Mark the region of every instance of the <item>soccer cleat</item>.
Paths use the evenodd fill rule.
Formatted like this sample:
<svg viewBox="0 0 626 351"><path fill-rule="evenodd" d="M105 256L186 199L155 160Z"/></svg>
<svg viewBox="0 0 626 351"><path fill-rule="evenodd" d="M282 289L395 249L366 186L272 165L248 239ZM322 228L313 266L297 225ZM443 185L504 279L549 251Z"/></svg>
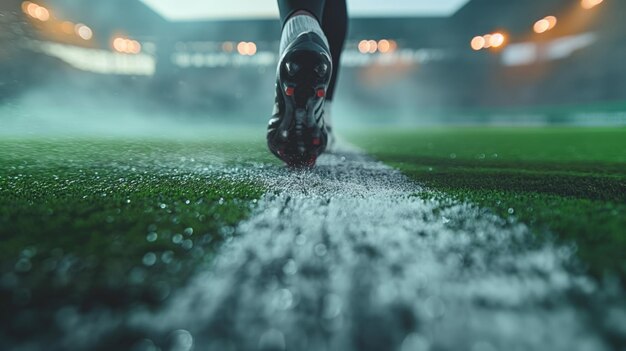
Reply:
<svg viewBox="0 0 626 351"><path fill-rule="evenodd" d="M290 167L310 167L314 166L319 155L325 151L328 138L324 120L324 107L326 94L332 73L332 63L327 45L319 35L313 32L306 32L299 35L285 50L280 60L277 71L276 94L275 105L273 115L269 122L267 140L270 151Z"/></svg>

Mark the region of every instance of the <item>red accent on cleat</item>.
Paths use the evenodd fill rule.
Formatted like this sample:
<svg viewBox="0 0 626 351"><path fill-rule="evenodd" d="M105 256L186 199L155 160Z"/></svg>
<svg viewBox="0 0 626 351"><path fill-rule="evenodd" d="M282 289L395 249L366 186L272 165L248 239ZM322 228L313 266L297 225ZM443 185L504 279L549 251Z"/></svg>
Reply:
<svg viewBox="0 0 626 351"><path fill-rule="evenodd" d="M321 140L318 138L313 138L312 140L312 144L315 146L319 146L321 144Z"/></svg>
<svg viewBox="0 0 626 351"><path fill-rule="evenodd" d="M320 99L321 98L325 97L326 93L325 89L318 89L317 91L317 95Z"/></svg>
<svg viewBox="0 0 626 351"><path fill-rule="evenodd" d="M293 96L295 92L295 88L293 87L287 87L285 90L286 95L289 96Z"/></svg>

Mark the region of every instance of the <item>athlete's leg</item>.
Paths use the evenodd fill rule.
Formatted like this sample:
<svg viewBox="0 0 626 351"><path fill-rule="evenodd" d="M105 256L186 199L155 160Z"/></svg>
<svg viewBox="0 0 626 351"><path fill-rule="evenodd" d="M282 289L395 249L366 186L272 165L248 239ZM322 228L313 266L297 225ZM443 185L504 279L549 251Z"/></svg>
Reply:
<svg viewBox="0 0 626 351"><path fill-rule="evenodd" d="M329 0L326 4L322 18L322 28L328 40L333 64L333 72L327 93L324 111L324 116L325 124L328 136L327 149L329 151L335 150L336 142L336 138L333 129L333 119L332 102L335 92L339 73L341 56L347 33L348 19L346 0Z"/></svg>
<svg viewBox="0 0 626 351"><path fill-rule="evenodd" d="M326 98L327 101L332 101L334 94L339 68L339 64L347 33L348 19L346 0L332 0L328 1L322 0L278 0L281 21L283 28L289 18L300 12L304 11L316 18L321 25L321 27L328 40L333 63L333 74Z"/></svg>
<svg viewBox="0 0 626 351"><path fill-rule="evenodd" d="M328 40L330 48L333 64L333 75L328 90L326 100L328 102L332 101L334 94L339 71L339 65L347 33L348 23L348 18L346 0L331 0L326 2L322 18L322 28Z"/></svg>
<svg viewBox="0 0 626 351"><path fill-rule="evenodd" d="M312 15L316 18L319 23L321 23L323 17L326 0L278 0L278 4L280 13L281 22L284 27L288 19L297 13L301 11L305 11ZM332 2L337 0L331 0Z"/></svg>

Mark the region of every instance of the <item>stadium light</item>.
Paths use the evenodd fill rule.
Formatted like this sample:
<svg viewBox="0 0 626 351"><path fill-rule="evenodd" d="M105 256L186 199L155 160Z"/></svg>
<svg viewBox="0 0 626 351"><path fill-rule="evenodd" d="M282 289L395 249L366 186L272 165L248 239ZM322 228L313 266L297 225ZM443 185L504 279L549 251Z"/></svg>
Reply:
<svg viewBox="0 0 626 351"><path fill-rule="evenodd" d="M253 42L240 42L237 46L237 50L240 55L247 56L254 56L257 52L257 45Z"/></svg>
<svg viewBox="0 0 626 351"><path fill-rule="evenodd" d="M478 51L484 48L486 43L485 39L481 36L477 36L472 39L470 44L472 49L476 51Z"/></svg>
<svg viewBox="0 0 626 351"><path fill-rule="evenodd" d="M128 44L128 49L129 53L134 54L139 54L141 51L141 45L138 41L132 40L130 40Z"/></svg>
<svg viewBox="0 0 626 351"><path fill-rule="evenodd" d="M35 4L29 1L24 1L22 4L22 11L26 14L32 17L34 17L35 13L35 11L38 5Z"/></svg>
<svg viewBox="0 0 626 351"><path fill-rule="evenodd" d="M247 51L247 43L245 42L239 42L237 46L237 50L240 55L246 55Z"/></svg>
<svg viewBox="0 0 626 351"><path fill-rule="evenodd" d="M374 40L370 40L368 41L369 47L369 53L372 54L377 52L378 50L378 43Z"/></svg>
<svg viewBox="0 0 626 351"><path fill-rule="evenodd" d="M603 0L581 0L581 5L584 9L589 10L603 3Z"/></svg>
<svg viewBox="0 0 626 351"><path fill-rule="evenodd" d="M23 12L31 17L44 22L49 20L51 16L50 11L44 7L29 1L24 1L21 6Z"/></svg>
<svg viewBox="0 0 626 351"><path fill-rule="evenodd" d="M395 40L387 39L382 39L377 41L375 40L361 40L358 44L358 51L362 54L374 54L378 52L382 54L389 54L395 52L399 46Z"/></svg>
<svg viewBox="0 0 626 351"><path fill-rule="evenodd" d="M549 28L550 30L554 28L557 24L558 21L556 17L554 16L546 16L544 19L548 21L550 25Z"/></svg>
<svg viewBox="0 0 626 351"><path fill-rule="evenodd" d="M506 39L504 35L504 34L498 32L491 34L490 42L490 46L494 48L498 48L504 45Z"/></svg>
<svg viewBox="0 0 626 351"><path fill-rule="evenodd" d="M383 39L378 42L378 47L380 52L384 54L387 53L391 52L390 51L391 46L388 40L384 39Z"/></svg>
<svg viewBox="0 0 626 351"><path fill-rule="evenodd" d="M484 46L485 50L486 49L491 47L491 39L492 35L490 34L485 34L487 35L483 35L483 39L485 43Z"/></svg>
<svg viewBox="0 0 626 351"><path fill-rule="evenodd" d="M126 38L121 37L117 37L113 39L112 45L114 50L120 53L131 54L139 54L142 48L140 42Z"/></svg>
<svg viewBox="0 0 626 351"><path fill-rule="evenodd" d="M475 36L470 42L470 47L475 51L479 51L483 49L493 48L496 49L501 47L505 44L507 39L505 34L501 32L496 32L492 33L479 36Z"/></svg>
<svg viewBox="0 0 626 351"><path fill-rule="evenodd" d="M360 53L365 54L369 53L370 47L369 41L365 40L361 40L358 45L358 49Z"/></svg>
<svg viewBox="0 0 626 351"><path fill-rule="evenodd" d="M257 45L253 42L249 42L248 45L248 55L251 56L255 55L257 52Z"/></svg>
<svg viewBox="0 0 626 351"><path fill-rule="evenodd" d="M557 18L554 16L547 16L540 20L539 20L534 24L533 29L537 34L541 34L546 32L552 29L556 26L557 22Z"/></svg>
<svg viewBox="0 0 626 351"><path fill-rule="evenodd" d="M50 16L50 15L49 11L45 8L41 6L40 6L36 9L35 13L36 15L35 17L41 21L45 21L49 20Z"/></svg>
<svg viewBox="0 0 626 351"><path fill-rule="evenodd" d="M90 40L93 36L93 31L88 26L78 23L75 27L75 31L76 33L81 39L86 40Z"/></svg>
<svg viewBox="0 0 626 351"><path fill-rule="evenodd" d="M549 22L545 19L541 19L534 24L533 29L535 32L536 33L540 34L545 32L549 30L549 26L550 26Z"/></svg>
<svg viewBox="0 0 626 351"><path fill-rule="evenodd" d="M390 51L388 52L395 52L397 50L398 46L397 42L394 40L389 40L390 46Z"/></svg>

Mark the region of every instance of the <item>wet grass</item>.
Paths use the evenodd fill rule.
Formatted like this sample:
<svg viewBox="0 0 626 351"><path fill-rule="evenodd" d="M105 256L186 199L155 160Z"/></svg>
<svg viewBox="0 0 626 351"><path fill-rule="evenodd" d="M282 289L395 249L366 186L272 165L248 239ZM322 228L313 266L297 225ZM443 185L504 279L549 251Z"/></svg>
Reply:
<svg viewBox="0 0 626 351"><path fill-rule="evenodd" d="M197 271L210 265L216 248L234 235L234 226L254 208L256 201L266 190L255 180L254 163L279 163L267 153L261 134L250 141L243 135L240 140L186 141L103 139L53 139L3 138L0 145L0 349L6 340L27 340L34 335L39 338L54 334L59 321L70 318L73 311L87 312L99 308L124 311L141 306L148 308L159 305ZM382 160L399 168L415 179L438 191L421 196L450 196L490 208L502 216L512 216L528 224L539 234L556 234L560 240L577 243L581 257L595 276L616 272L625 282L626 270L626 135L625 129L467 129L382 130L353 133L350 139Z"/></svg>
<svg viewBox="0 0 626 351"><path fill-rule="evenodd" d="M559 240L577 245L580 257L593 276L617 275L622 282L626 282L626 184L626 129L612 128L455 128L447 129L363 131L352 135L350 139L370 152L376 157L398 168L414 179L441 193L463 201L469 201L488 208L505 217L514 217L528 224L538 235L555 235ZM441 196L429 193L421 196Z"/></svg>
<svg viewBox="0 0 626 351"><path fill-rule="evenodd" d="M64 305L83 312L97 308L120 309L157 305L194 273L210 264L215 248L234 235L234 226L249 214L258 199L266 190L249 174L235 168L250 162L273 162L264 149L262 140L226 142L195 142L63 139L5 139L0 142L0 319L0 348L3 338L26 339L32 334L54 333L55 320Z"/></svg>

